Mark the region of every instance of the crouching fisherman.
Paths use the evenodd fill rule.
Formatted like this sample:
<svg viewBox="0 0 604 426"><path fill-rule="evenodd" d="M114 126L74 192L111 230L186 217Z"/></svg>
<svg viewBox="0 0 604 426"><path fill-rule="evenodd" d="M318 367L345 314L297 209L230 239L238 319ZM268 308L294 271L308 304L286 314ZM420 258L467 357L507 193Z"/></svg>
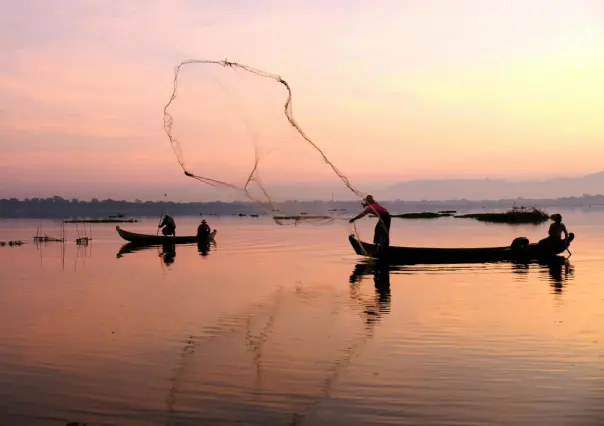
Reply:
<svg viewBox="0 0 604 426"><path fill-rule="evenodd" d="M163 236L171 236L169 235L175 236L175 231L176 227L174 219L170 216L169 215L165 215L162 221L158 227L161 228L163 227L162 232Z"/></svg>

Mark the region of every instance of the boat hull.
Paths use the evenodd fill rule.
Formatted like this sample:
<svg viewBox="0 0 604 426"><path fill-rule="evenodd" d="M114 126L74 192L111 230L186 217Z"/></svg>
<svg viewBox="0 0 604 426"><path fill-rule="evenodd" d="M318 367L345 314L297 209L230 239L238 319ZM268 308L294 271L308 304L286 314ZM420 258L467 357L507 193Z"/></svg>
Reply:
<svg viewBox="0 0 604 426"><path fill-rule="evenodd" d="M199 243L199 240L197 236L172 236L156 235L142 234L126 231L117 226L116 229L121 238L132 243L142 245L185 244ZM218 230L214 229L209 235L207 241L213 241Z"/></svg>
<svg viewBox="0 0 604 426"><path fill-rule="evenodd" d="M553 248L540 244L528 244L517 246L466 248L432 248L410 247L391 246L379 253L375 244L363 242L351 234L349 237L349 241L358 256L359 255L384 260L391 264L419 264L472 263L480 263L514 261L545 261L555 258L566 250L569 246ZM574 238L574 234L571 234L569 244Z"/></svg>

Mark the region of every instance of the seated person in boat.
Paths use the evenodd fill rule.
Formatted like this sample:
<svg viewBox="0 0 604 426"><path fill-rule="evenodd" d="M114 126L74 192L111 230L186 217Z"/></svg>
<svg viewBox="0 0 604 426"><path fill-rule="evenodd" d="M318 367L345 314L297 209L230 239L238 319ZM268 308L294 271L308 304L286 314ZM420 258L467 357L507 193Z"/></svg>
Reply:
<svg viewBox="0 0 604 426"><path fill-rule="evenodd" d="M163 221L160 223L159 228L163 227L162 232L163 236L168 236L170 235L175 236L175 229L176 227L174 219L170 216L169 215L165 215Z"/></svg>
<svg viewBox="0 0 604 426"><path fill-rule="evenodd" d="M549 236L538 243L541 245L546 245L552 248L566 247L568 243L569 239L569 234L565 226L562 222L562 216L559 214L555 214L551 217L554 222L550 226L548 232ZM562 234L564 234L564 239L562 238Z"/></svg>
<svg viewBox="0 0 604 426"><path fill-rule="evenodd" d="M205 219L203 219L197 229L197 238L200 239L206 239L209 237L210 233L210 228Z"/></svg>
<svg viewBox="0 0 604 426"><path fill-rule="evenodd" d="M560 241L564 243L568 240L569 236L566 226L562 222L562 216L559 214L554 214L552 217L554 223L551 224L548 233L550 238L556 241ZM562 233L564 233L564 240L562 240Z"/></svg>
<svg viewBox="0 0 604 426"><path fill-rule="evenodd" d="M365 208L362 212L348 221L351 223L369 214L379 217L374 232L374 238L373 243L378 245L378 250L383 247L389 247L389 234L391 221L391 217L387 209L377 203L370 194L366 196L364 204Z"/></svg>

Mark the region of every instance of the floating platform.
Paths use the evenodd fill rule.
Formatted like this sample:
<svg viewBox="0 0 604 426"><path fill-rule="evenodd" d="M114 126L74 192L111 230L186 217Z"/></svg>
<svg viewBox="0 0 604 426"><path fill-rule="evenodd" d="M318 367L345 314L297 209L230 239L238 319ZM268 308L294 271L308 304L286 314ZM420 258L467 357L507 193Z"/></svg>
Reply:
<svg viewBox="0 0 604 426"><path fill-rule="evenodd" d="M421 212L419 213L411 213L397 214L393 214L390 216L394 218L413 219L433 219L443 217L449 217L454 215L451 213L447 213Z"/></svg>
<svg viewBox="0 0 604 426"><path fill-rule="evenodd" d="M64 220L63 223L137 223L138 221L139 220L133 219L82 219L74 220L76 219L72 220Z"/></svg>
<svg viewBox="0 0 604 426"><path fill-rule="evenodd" d="M550 219L550 216L546 213L537 209L529 210L530 211L516 209L501 213L476 213L454 216L457 218L470 218L485 222L516 224L539 224L545 222Z"/></svg>

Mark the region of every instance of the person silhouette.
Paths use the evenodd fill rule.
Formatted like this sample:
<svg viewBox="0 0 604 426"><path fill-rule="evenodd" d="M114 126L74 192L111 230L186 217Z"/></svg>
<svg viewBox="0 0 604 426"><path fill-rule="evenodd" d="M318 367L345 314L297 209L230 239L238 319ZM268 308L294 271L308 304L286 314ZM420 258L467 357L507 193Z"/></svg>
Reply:
<svg viewBox="0 0 604 426"><path fill-rule="evenodd" d="M361 213L349 220L350 224L368 214L374 215L378 217L378 221L375 228L373 241L378 247L378 251L389 246L389 235L391 220L391 216L387 209L377 203L371 195L366 195L364 202L365 208Z"/></svg>
<svg viewBox="0 0 604 426"><path fill-rule="evenodd" d="M197 238L200 239L208 239L210 234L210 228L205 219L203 219L197 229Z"/></svg>
<svg viewBox="0 0 604 426"><path fill-rule="evenodd" d="M176 227L174 219L170 216L169 215L165 215L162 221L158 227L162 228L163 226L162 233L165 237L170 235L175 236L175 231Z"/></svg>

